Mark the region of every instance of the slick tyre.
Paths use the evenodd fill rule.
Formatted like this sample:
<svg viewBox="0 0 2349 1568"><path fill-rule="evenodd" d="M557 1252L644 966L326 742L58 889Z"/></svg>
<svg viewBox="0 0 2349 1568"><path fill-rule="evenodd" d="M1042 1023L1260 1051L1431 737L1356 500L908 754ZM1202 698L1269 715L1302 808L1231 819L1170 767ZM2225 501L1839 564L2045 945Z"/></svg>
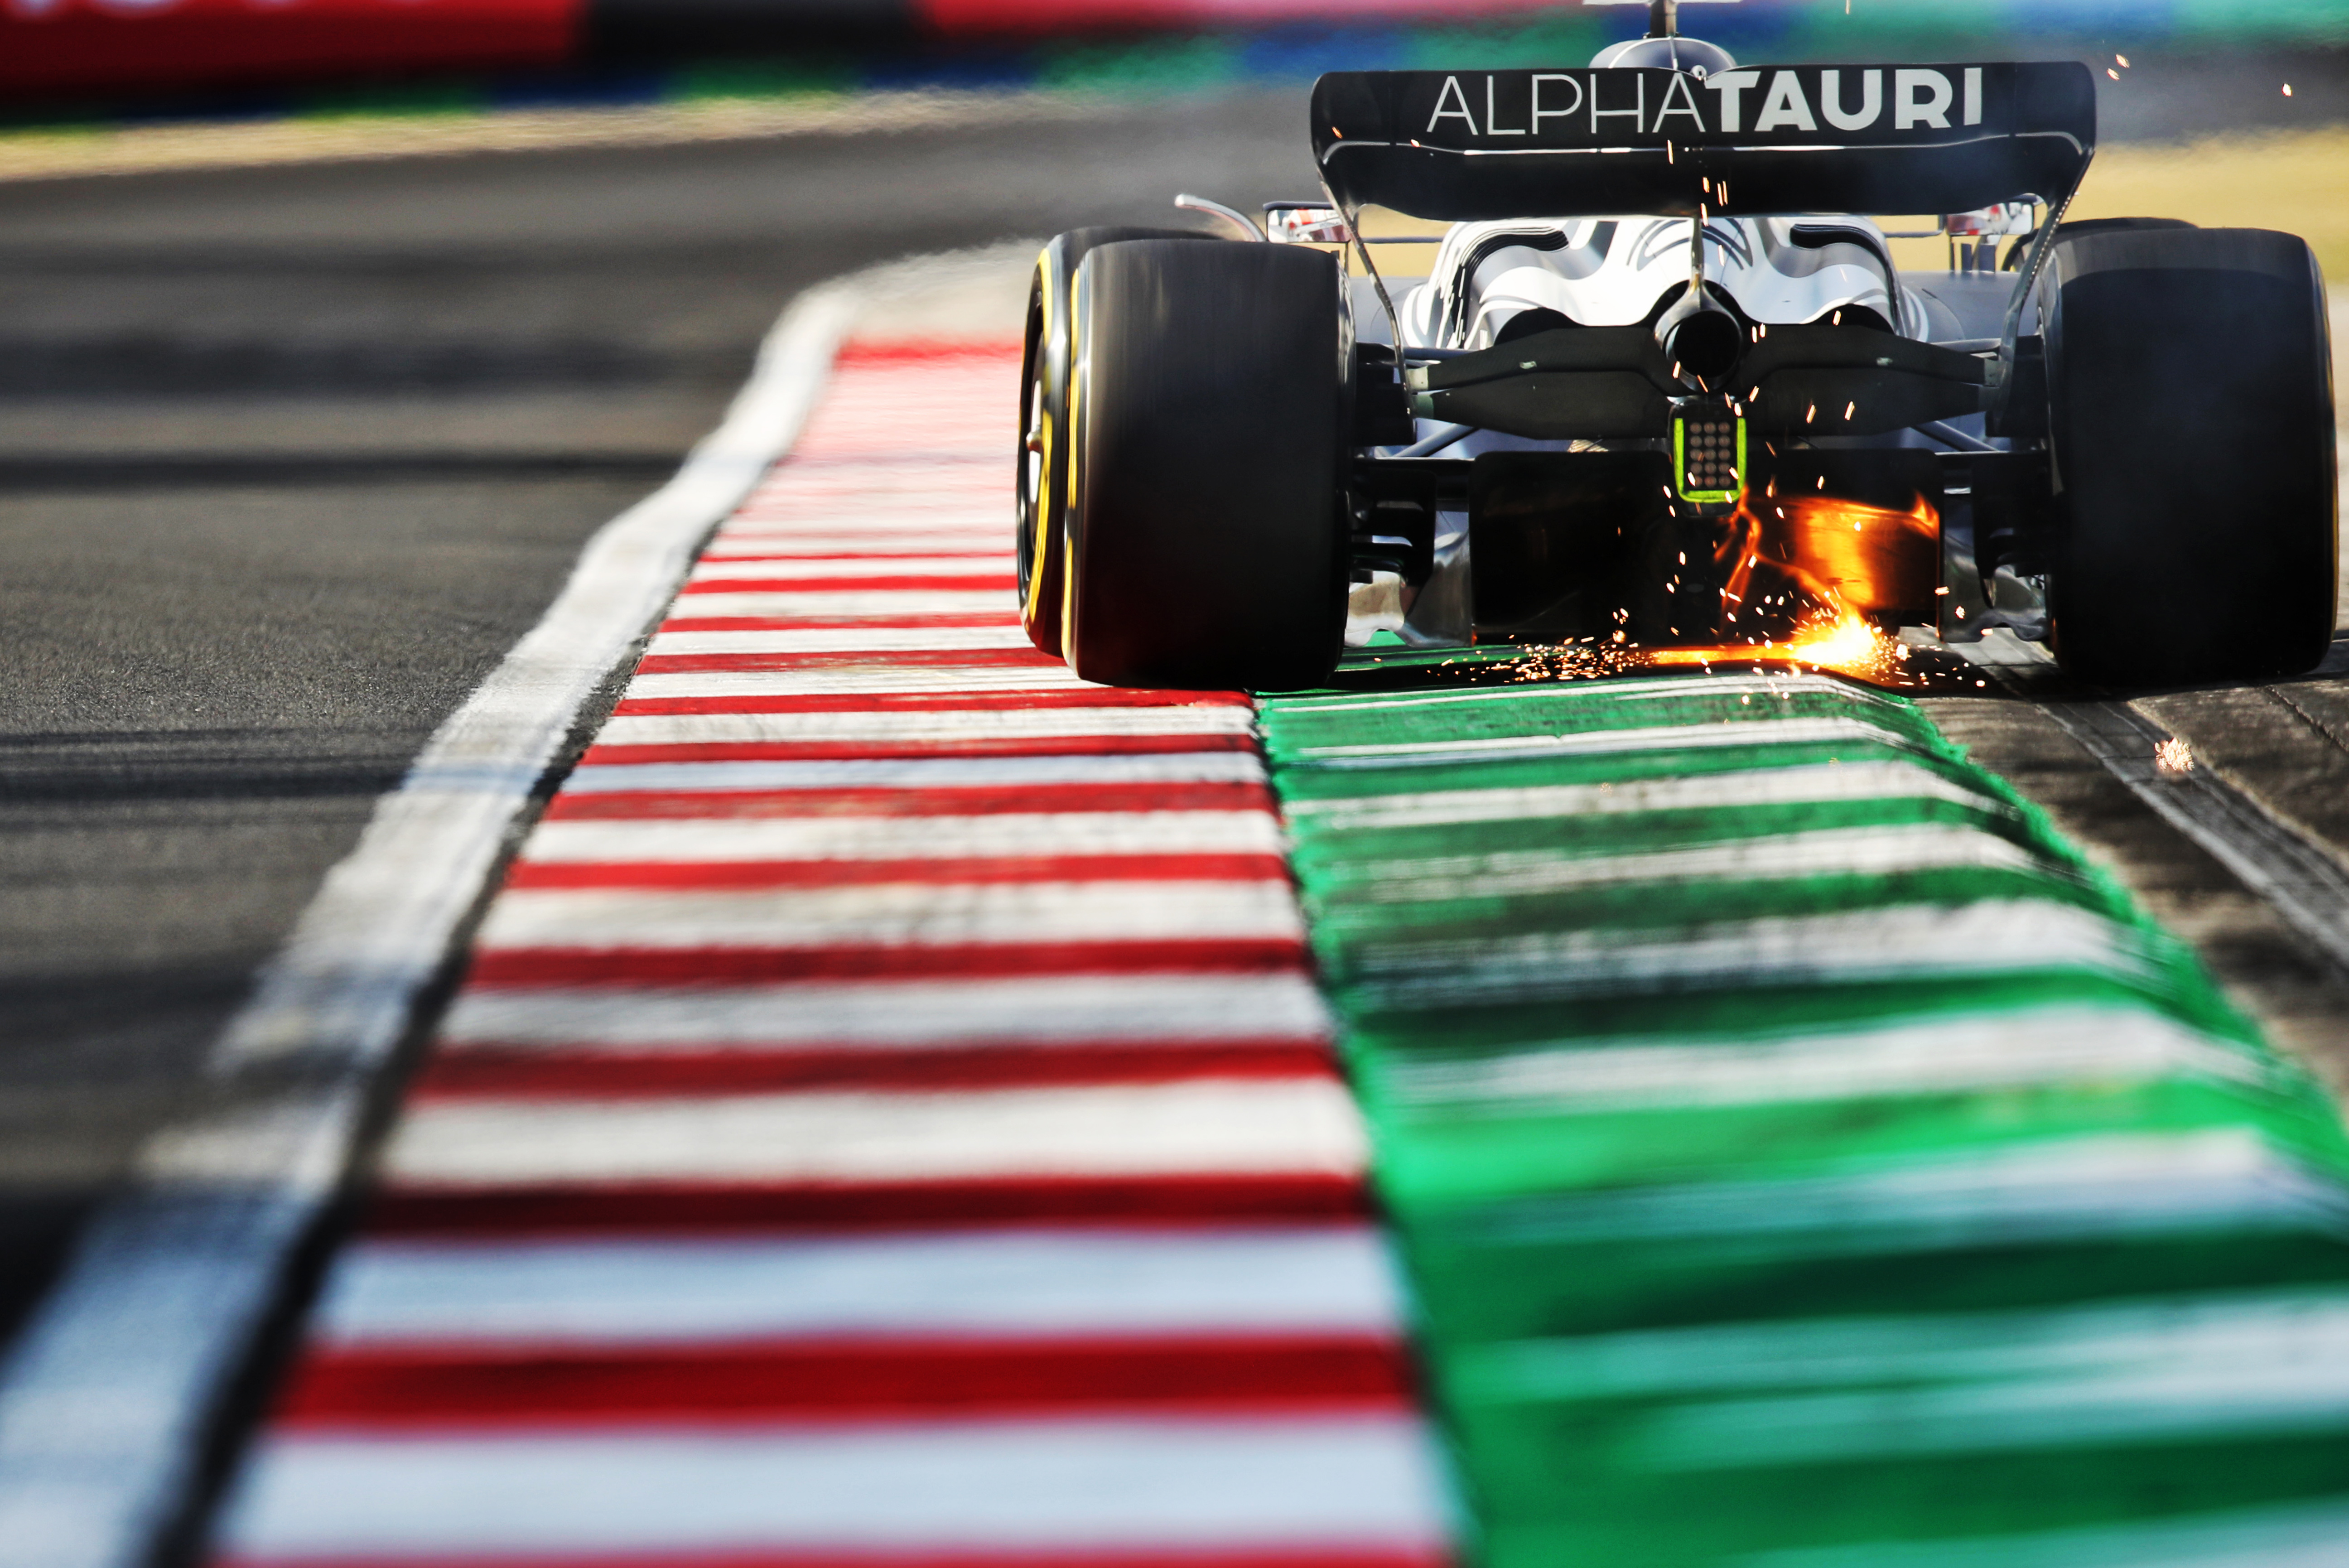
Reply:
<svg viewBox="0 0 2349 1568"><path fill-rule="evenodd" d="M2054 649L2067 671L2110 685L2172 684L2271 677L2309 670L2323 657L2334 626L2337 548L2335 447L2325 295L2315 261L2302 239L2272 231L2118 228L2057 238L2043 299L2056 519L2049 587Z"/></svg>
<svg viewBox="0 0 2349 1568"><path fill-rule="evenodd" d="M1031 279L1025 328L1015 483L1018 585L1023 626L1032 644L1047 653L1061 655L1065 587L1062 550L1067 489L1067 400L1071 296L1075 271L1087 253L1099 244L1146 239L1205 241L1216 237L1189 231L1132 226L1101 226L1071 231L1053 239L1039 256Z"/></svg>
<svg viewBox="0 0 2349 1568"><path fill-rule="evenodd" d="M1338 272L1331 255L1279 245L1139 241L1094 247L1076 274L1071 501L1065 529L1069 585L1063 646L1078 675L1102 683L1203 689L1297 689L1325 679L1341 650L1347 554L1340 483L1345 419Z"/></svg>

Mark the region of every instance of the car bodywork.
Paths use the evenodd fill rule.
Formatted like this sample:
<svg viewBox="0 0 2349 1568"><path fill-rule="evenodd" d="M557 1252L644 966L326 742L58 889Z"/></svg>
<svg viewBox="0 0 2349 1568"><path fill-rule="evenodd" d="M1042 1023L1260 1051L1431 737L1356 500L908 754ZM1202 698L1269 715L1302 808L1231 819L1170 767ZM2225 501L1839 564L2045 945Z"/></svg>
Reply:
<svg viewBox="0 0 2349 1568"><path fill-rule="evenodd" d="M1355 455L1349 482L1357 580L1392 573L1412 612L1398 629L1413 642L1628 640L1653 645L1775 641L1823 617L1931 626L1956 639L2003 619L2028 636L2044 630L2034 537L2048 483L2040 348L2030 303L2053 235L2094 151L2095 89L2085 67L2068 63L1967 65L1338 73L1318 82L1310 112L1328 204L1288 203L1268 214L1273 236L1338 241L1345 254ZM1929 213L1956 266L1903 275L1873 213ZM1382 213L1449 223L1440 237L1371 234ZM1425 280L1404 288L1392 246L1417 238Z"/></svg>
<svg viewBox="0 0 2349 1568"><path fill-rule="evenodd" d="M1646 218L1463 223L1448 232L1433 262L1430 284L1396 301L1407 340L1423 346L1489 347L1505 333L1523 337L1529 325L1517 319L1529 311L1549 310L1575 326L1619 327L1648 325L1659 299L1684 286L1689 275L1690 224L1685 219ZM1879 227L1866 218L1828 223L1788 218L1712 218L1704 225L1707 286L1754 322L1795 324L1821 320L1843 306L1869 313L1861 319L1918 337L1932 336L1922 300L1911 288L1897 287Z"/></svg>

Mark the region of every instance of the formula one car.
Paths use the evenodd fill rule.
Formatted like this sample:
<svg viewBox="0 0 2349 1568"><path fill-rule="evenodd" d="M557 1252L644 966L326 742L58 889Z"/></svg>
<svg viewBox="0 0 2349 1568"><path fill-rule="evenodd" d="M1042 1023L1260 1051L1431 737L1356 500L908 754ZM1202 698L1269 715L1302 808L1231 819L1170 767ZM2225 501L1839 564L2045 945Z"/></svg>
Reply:
<svg viewBox="0 0 2349 1568"><path fill-rule="evenodd" d="M1748 67L1675 29L1671 0L1656 0L1648 33L1578 68L1326 74L1312 89L1309 129L1325 198L1268 205L1264 223L1209 202L1234 238L1180 229L1088 228L1055 238L1038 261L1028 318L1017 487L1020 596L1030 637L1091 680L1121 684L1292 689L1322 681L1343 651L1350 584L1387 589L1404 642L1780 646L1825 616L1970 639L1994 625L2049 644L2068 670L2118 684L2271 676L2315 665L2333 635L2336 552L2334 441L2325 294L2310 249L2295 235L2149 218L2063 221L2095 149L2094 78L2079 63ZM1938 237L1947 270L1901 271L1888 241ZM1931 213L1923 234L1879 226L1876 213Z"/></svg>

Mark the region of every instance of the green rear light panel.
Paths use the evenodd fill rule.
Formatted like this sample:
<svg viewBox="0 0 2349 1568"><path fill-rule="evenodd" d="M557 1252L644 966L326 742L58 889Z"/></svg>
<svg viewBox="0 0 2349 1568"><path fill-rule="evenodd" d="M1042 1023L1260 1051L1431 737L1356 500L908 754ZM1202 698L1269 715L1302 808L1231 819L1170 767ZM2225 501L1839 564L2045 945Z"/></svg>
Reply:
<svg viewBox="0 0 2349 1568"><path fill-rule="evenodd" d="M1676 494L1683 501L1704 504L1730 504L1739 499L1747 465L1746 421L1723 411L1720 418L1692 417L1686 412L1675 413L1671 429Z"/></svg>

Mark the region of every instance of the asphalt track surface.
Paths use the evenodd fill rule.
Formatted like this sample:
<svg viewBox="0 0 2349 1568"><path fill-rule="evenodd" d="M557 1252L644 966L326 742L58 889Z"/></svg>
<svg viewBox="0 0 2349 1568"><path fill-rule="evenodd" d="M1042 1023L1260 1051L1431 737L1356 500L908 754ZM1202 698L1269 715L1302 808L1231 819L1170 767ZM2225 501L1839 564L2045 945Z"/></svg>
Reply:
<svg viewBox="0 0 2349 1568"><path fill-rule="evenodd" d="M723 410L780 307L801 288L877 259L1050 233L1090 221L1166 221L1181 188L1250 202L1310 188L1310 167L1291 94L1101 110L1097 118L857 136L54 182L0 187L0 1320L12 1328L146 1133L202 1106L197 1062L316 888L426 738L546 607L588 533L658 484Z"/></svg>
<svg viewBox="0 0 2349 1568"><path fill-rule="evenodd" d="M2059 828L2116 872L2157 920L2194 945L2216 980L2283 1045L2310 1063L2340 1100L2349 1096L2349 972L2292 929L2283 917L2210 853L2178 832L2070 734L2053 711L2072 701L2110 700L2106 692L2084 691L2044 665L2032 664L2010 674L2008 690L1972 697L1929 698L1920 704L1949 737L2046 810ZM2189 744L2199 767L2213 768L2261 812L2340 864L2348 859L2349 690L2340 679L2349 661L2349 642L2338 639L2319 673L2254 686L2202 688L2127 694L2135 712Z"/></svg>
<svg viewBox="0 0 2349 1568"><path fill-rule="evenodd" d="M1108 221L1154 221L1184 187L1242 203L1309 188L1292 93L1121 109L1087 119L634 151L592 151L0 186L0 1319L14 1323L144 1135L202 1102L195 1064L318 884L429 732L543 611L588 533L658 483L738 386L760 335L797 289L871 261ZM2349 1085L2349 992L2339 975L2209 855L2178 836L2033 703L1989 691L1928 702L1934 720L2117 868L2157 917L2195 942L2224 984L2336 1085ZM2139 706L2338 858L2349 848L2349 695L2322 676L2261 688L2161 694Z"/></svg>

